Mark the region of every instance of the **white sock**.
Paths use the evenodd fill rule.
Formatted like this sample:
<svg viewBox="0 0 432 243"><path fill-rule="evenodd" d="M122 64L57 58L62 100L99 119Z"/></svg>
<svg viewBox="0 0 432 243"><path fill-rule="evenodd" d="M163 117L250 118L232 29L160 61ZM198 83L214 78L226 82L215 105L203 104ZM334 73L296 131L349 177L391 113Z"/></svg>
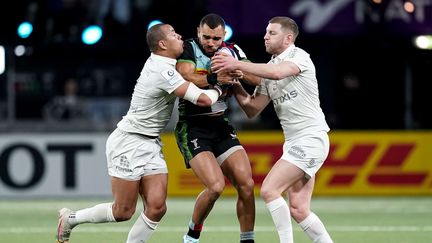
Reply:
<svg viewBox="0 0 432 243"><path fill-rule="evenodd" d="M147 218L143 212L142 212L134 224L129 232L128 236L127 241L126 243L143 243L147 241L157 227L159 223L160 222L155 222Z"/></svg>
<svg viewBox="0 0 432 243"><path fill-rule="evenodd" d="M293 241L293 234L291 222L291 217L288 205L287 204L283 197L280 197L266 204L267 207L270 212L271 215L274 223L278 232L280 240L280 243L292 243Z"/></svg>
<svg viewBox="0 0 432 243"><path fill-rule="evenodd" d="M317 215L312 212L311 212L309 216L301 222L299 224L300 226L303 230L313 242L314 243L333 243L333 242L330 236L321 220L319 219Z"/></svg>
<svg viewBox="0 0 432 243"><path fill-rule="evenodd" d="M80 210L79 210L75 213L75 217L76 218L72 217L69 218L69 222L71 225L75 225L83 223L97 223L112 222L116 222L116 221L113 215L112 208L112 203L104 203L102 204L98 204L93 207Z"/></svg>

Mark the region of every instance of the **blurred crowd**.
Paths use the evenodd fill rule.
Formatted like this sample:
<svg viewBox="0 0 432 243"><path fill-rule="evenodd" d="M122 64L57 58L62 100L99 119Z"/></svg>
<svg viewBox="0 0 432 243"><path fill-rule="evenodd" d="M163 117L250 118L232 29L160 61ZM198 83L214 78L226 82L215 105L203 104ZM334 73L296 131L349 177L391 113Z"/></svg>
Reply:
<svg viewBox="0 0 432 243"><path fill-rule="evenodd" d="M36 130L91 130L110 131L128 109L130 96L141 68L149 53L145 41L146 25L152 18L159 18L173 25L184 39L194 37L199 19L208 11L206 1L96 0L60 0L38 1L27 0L18 2L0 10L3 21L6 12L16 13L1 24L3 34L0 40L11 52L14 45L22 43L28 47L25 55L11 58L4 74L0 75L0 131ZM431 52L415 50L410 44L411 38L405 35L396 36L383 34L375 24L371 31L360 35L333 35L301 33L297 41L298 45L308 50L313 57L320 87L321 105L331 129L432 129L432 119L425 111L429 110L428 91L431 87L429 70L432 63ZM237 129L279 129L280 125L271 107L266 108L260 117L253 120L247 119L232 98L229 114ZM238 36L234 35L231 41L241 45L251 61L264 62L269 59L262 45L263 35ZM80 42L79 31L83 26L96 23L104 26L104 35L101 42L94 46L85 46ZM16 23L26 18L34 22L38 29L30 39L20 41L16 36ZM177 15L168 15L165 10L168 6L176 11ZM254 87L246 87L251 93Z"/></svg>

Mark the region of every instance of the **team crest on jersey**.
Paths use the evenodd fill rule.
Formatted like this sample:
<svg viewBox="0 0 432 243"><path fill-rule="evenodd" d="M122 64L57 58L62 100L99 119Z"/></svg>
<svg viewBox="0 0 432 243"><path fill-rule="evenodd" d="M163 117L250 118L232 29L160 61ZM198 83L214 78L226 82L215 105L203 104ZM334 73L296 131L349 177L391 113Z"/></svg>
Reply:
<svg viewBox="0 0 432 243"><path fill-rule="evenodd" d="M175 78L176 74L176 71L173 69L168 69L170 70L166 70L161 73L164 78L172 85L174 85L178 79Z"/></svg>
<svg viewBox="0 0 432 243"><path fill-rule="evenodd" d="M196 150L201 147L199 146L197 140L198 142L198 138L196 138L190 141L194 146L194 150Z"/></svg>

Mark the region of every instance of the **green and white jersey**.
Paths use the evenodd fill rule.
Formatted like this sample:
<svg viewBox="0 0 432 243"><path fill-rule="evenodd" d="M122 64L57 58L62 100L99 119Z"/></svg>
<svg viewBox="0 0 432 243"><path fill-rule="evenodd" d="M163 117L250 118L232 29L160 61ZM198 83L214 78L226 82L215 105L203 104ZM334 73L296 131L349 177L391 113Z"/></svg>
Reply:
<svg viewBox="0 0 432 243"><path fill-rule="evenodd" d="M211 74L211 56L207 55L202 48L198 43L198 39L189 39L184 42L184 51L182 55L178 58L178 62L188 62L194 64L195 68L195 73L206 75ZM209 107L202 107L195 105L187 100L181 99L179 101L179 116L184 117L202 115L209 115L218 113L223 112L227 109L226 101L226 97L221 97L216 103ZM222 43L221 47L227 47L231 49L239 60L247 60L246 56L239 46L231 43L223 42Z"/></svg>

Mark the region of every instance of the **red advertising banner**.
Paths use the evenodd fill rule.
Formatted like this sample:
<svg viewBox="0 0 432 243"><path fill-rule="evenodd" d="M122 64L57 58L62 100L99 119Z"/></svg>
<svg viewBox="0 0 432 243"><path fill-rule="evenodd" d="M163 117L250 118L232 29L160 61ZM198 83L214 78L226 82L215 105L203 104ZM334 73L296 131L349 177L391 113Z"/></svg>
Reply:
<svg viewBox="0 0 432 243"><path fill-rule="evenodd" d="M316 176L315 195L432 195L432 132L375 132L364 131L360 132L330 132L331 148L328 158ZM239 132L239 137L248 154L253 171L253 175L256 187L255 191L258 195L260 186L270 168L280 157L282 153L283 136L281 132ZM169 169L169 195L183 196L196 195L202 190L201 184L190 169L186 169L181 155L178 150L174 136L169 133L163 136L165 146L165 154ZM224 193L228 195L235 195L235 189L228 183Z"/></svg>

